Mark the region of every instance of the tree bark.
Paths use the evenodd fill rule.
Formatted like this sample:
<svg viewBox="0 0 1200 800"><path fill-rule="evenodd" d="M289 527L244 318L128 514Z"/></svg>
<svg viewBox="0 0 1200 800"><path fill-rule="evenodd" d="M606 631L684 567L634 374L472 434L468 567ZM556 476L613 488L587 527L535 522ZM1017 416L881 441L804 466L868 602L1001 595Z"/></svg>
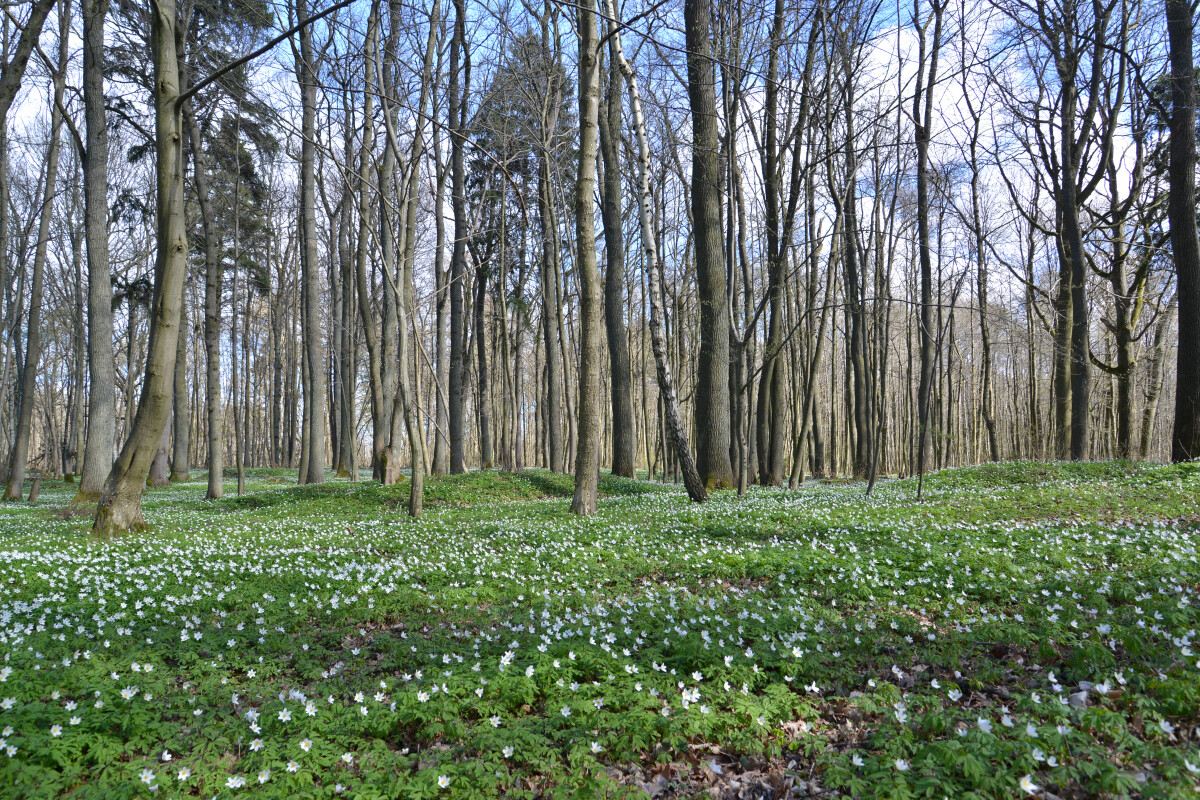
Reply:
<svg viewBox="0 0 1200 800"><path fill-rule="evenodd" d="M707 500L707 489L693 459L688 440L687 430L682 420L667 351L667 338L660 305L662 296L662 269L653 224L652 197L649 186L650 153L638 84L632 69L624 55L614 0L605 0L606 14L618 27L612 34L613 55L627 83L638 155L638 188L637 203L650 306L649 330L658 381L663 424L678 459L689 498L695 503Z"/></svg>
<svg viewBox="0 0 1200 800"><path fill-rule="evenodd" d="M154 272L155 280L145 370L140 401L131 431L108 477L98 507L93 530L99 536L110 536L145 527L141 503L148 471L169 416L183 283L186 272L187 246L184 224L182 126L178 101L180 89L176 35L178 23L175 0L153 0L150 14L151 46L155 71L153 99L155 115L157 253Z"/></svg>
<svg viewBox="0 0 1200 800"><path fill-rule="evenodd" d="M718 156L717 116L713 67L709 0L685 0L684 11L686 33L688 89L692 121L692 173L691 202L694 230L693 237L700 306L700 342L696 384L697 468L707 488L733 488L734 478L730 455L729 387L728 383L730 323L725 274L725 260L720 207L721 173Z"/></svg>
<svg viewBox="0 0 1200 800"><path fill-rule="evenodd" d="M57 180L63 119L61 111L65 86L68 52L70 17L69 6L61 6L60 11L58 67L53 79L53 100L51 129L47 155L44 191L42 198L37 242L35 248L32 278L28 297L26 351L20 385L19 415L14 444L10 454L9 477L3 500L20 500L22 496L32 424L38 370L42 347L41 317L45 266L55 199L57 195Z"/></svg>
<svg viewBox="0 0 1200 800"><path fill-rule="evenodd" d="M75 502L88 502L98 499L112 462L115 445L115 367L113 349L112 289L109 270L108 216L108 140L104 93L104 37L108 0L83 0L83 91L85 111L86 143L84 157L85 237L87 244L88 288L88 357L89 381L87 431L80 482Z"/></svg>
<svg viewBox="0 0 1200 800"><path fill-rule="evenodd" d="M625 253L621 212L623 196L619 154L621 130L622 107L621 78L615 54L616 45L611 37L609 43L610 68L606 87L604 112L599 125L599 144L603 162L602 212L606 258L606 270L604 278L604 312L611 380L610 389L612 424L612 474L621 477L635 477L634 413L633 408L629 348L624 311L625 293Z"/></svg>
<svg viewBox="0 0 1200 800"><path fill-rule="evenodd" d="M598 21L593 0L587 0L587 4L578 6L579 56L578 88L579 116L579 155L575 197L577 267L580 286L580 360L577 403L578 433L575 467L574 492L570 508L573 514L590 515L596 513L600 441L600 372L603 349L602 328L603 300L596 256L593 198L596 183L599 100L599 44Z"/></svg>
<svg viewBox="0 0 1200 800"><path fill-rule="evenodd" d="M316 175L315 170L317 81L310 25L299 30L300 47L296 66L302 101L300 208L302 287L304 297L302 333L306 366L305 407L306 425L304 446L306 453L302 484L320 483L324 481L325 461L325 361L320 318L320 276L316 220ZM296 0L296 16L300 22L309 17L306 0Z"/></svg>
<svg viewBox="0 0 1200 800"><path fill-rule="evenodd" d="M189 328L186 298L186 278L182 288L180 306L180 322L173 385L173 446L170 482L188 481L190 461L190 434L187 375L187 342L189 338Z"/></svg>
<svg viewBox="0 0 1200 800"><path fill-rule="evenodd" d="M931 391L935 353L934 343L932 259L929 238L928 158L933 108L933 92L936 82L944 6L934 1L932 5L934 28L927 72L925 29L929 22L919 23L920 0L914 0L914 24L919 24L918 69L913 106L913 117L917 158L916 169L918 244L920 268L920 310L918 327L920 362L920 372L918 392L918 433L917 452L918 494L920 498L928 451L931 445L931 433L929 425Z"/></svg>
<svg viewBox="0 0 1200 800"><path fill-rule="evenodd" d="M1170 234L1177 281L1178 315L1178 338L1175 412L1172 439L1172 460L1177 462L1200 458L1200 243L1197 231L1195 178L1196 164L1196 144L1195 133L1197 92L1193 58L1194 36L1192 9L1187 0L1166 0L1166 7L1170 54L1172 111L1170 120L1169 205Z"/></svg>
<svg viewBox="0 0 1200 800"><path fill-rule="evenodd" d="M454 222L454 237L449 286L450 304L450 339L448 395L449 439L449 474L465 474L464 433L465 393L463 389L466 322L464 315L463 284L466 278L466 242L468 227L465 192L464 136L466 115L464 98L470 89L460 89L463 79L462 72L469 72L469 67L462 64L470 59L465 53L465 0L454 0L455 16L454 36L451 43L449 95L449 134L451 138L451 187Z"/></svg>
<svg viewBox="0 0 1200 800"><path fill-rule="evenodd" d="M224 435L224 420L221 397L220 356L221 301L223 288L223 269L220 260L220 239L211 205L206 158L199 126L191 109L184 109L184 119L189 131L191 150L193 178L197 197L204 240L205 281L203 336L206 360L205 406L208 458L208 473L206 499L220 499L223 495Z"/></svg>

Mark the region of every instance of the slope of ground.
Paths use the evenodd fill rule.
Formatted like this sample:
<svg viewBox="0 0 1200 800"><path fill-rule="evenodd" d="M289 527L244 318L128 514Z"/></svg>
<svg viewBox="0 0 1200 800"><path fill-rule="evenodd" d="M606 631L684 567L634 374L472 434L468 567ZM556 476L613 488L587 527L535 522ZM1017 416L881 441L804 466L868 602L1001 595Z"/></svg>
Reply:
<svg viewBox="0 0 1200 800"><path fill-rule="evenodd" d="M0 506L0 797L356 797L603 796L1069 798L1195 796L1200 785L1200 612L1200 466L1017 463L943 472L929 477L920 503L912 480L883 483L870 498L854 483L720 495L698 508L673 486L605 477L598 516L582 521L566 514L571 479L543 472L487 473L430 480L424 520L404 516L406 488L337 482L296 488L288 472L252 471L248 495L203 503L201 481L149 492L149 534L101 543L89 538L86 518L61 512L73 488L44 483L41 504Z"/></svg>

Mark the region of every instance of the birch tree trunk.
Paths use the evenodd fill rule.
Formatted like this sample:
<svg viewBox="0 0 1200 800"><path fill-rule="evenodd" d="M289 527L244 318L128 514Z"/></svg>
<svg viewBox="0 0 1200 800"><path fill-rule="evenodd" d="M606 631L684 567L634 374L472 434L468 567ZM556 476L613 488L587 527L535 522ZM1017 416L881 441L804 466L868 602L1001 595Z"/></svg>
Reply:
<svg viewBox="0 0 1200 800"><path fill-rule="evenodd" d="M606 15L618 29L612 33L613 55L627 83L638 154L638 190L637 203L642 245L645 258L650 309L649 331L654 359L665 428L679 463L688 495L693 502L702 502L707 499L707 490L693 459L686 429L681 417L672 373L668 359L666 331L661 309L662 287L662 270L653 223L653 197L649 189L650 154L645 121L636 77L624 54L614 0L605 0Z"/></svg>

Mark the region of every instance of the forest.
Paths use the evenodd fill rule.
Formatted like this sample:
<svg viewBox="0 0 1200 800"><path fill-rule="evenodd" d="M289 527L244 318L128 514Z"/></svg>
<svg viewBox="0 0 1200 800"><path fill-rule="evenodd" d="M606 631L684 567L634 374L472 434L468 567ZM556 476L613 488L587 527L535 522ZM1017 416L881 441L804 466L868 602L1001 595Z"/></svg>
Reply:
<svg viewBox="0 0 1200 800"><path fill-rule="evenodd" d="M1187 460L1198 454L1193 9L1136 2L1023 4L745 3L579 9L556 4L341 3L318 9L257 3L39 3L6 18L0 223L5 339L0 374L8 498L18 497L30 472L78 479L80 501L101 501L97 532L139 527L141 489L209 469L209 498L221 497L225 467L295 467L303 484L334 474L391 483L472 469L541 467L577 476L576 511L594 512L598 468L685 483L697 501L716 488L797 485L807 476L869 479L1014 458Z"/></svg>
<svg viewBox="0 0 1200 800"><path fill-rule="evenodd" d="M1176 798L1200 794L1200 567L1200 240L1198 236L1196 3L1189 0L587 0L17 0L0 13L0 398L0 797L268 796L369 798L455 796Z"/></svg>

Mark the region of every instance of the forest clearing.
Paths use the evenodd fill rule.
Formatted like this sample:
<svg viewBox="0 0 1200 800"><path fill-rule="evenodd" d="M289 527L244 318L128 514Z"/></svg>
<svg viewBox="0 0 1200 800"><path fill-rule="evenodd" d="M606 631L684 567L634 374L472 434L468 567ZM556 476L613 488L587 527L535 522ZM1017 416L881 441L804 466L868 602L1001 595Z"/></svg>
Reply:
<svg viewBox="0 0 1200 800"><path fill-rule="evenodd" d="M474 473L430 479L421 520L407 517L405 487L340 481L297 487L290 472L252 470L243 496L204 502L202 481L147 491L146 512L152 534L99 541L66 509L74 488L47 482L38 505L11 504L0 509L0 607L6 656L0 679L4 793L11 797L442 797L1054 797L1189 797L1200 787L1200 654L1194 651L1200 619L1200 465L1015 463L933 473L917 502L914 479L881 482L867 498L862 483L809 482L796 491L755 487L743 499L724 491L697 506L676 486L604 475L595 517L569 515L570 478L543 471Z"/></svg>

